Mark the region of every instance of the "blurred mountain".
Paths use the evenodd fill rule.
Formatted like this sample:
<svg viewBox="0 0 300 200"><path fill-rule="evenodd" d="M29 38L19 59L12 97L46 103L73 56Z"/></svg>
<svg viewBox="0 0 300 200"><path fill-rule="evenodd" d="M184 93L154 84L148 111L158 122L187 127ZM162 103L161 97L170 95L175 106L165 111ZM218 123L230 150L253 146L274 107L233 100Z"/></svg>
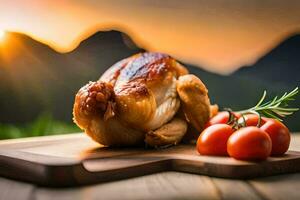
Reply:
<svg viewBox="0 0 300 200"><path fill-rule="evenodd" d="M0 45L0 123L13 123L30 121L36 117L43 111L51 112L56 119L69 121L73 118L71 114L74 96L80 87L91 80L97 80L104 71L116 62L124 58L143 50L137 47L126 34L116 31L107 31L96 33L85 40L73 51L65 54L59 53L48 46L35 40L30 37L23 34L11 32L6 34L5 43Z"/></svg>
<svg viewBox="0 0 300 200"><path fill-rule="evenodd" d="M243 67L233 73L233 76L244 77L242 78L260 80L261 82L270 83L282 86L291 87L299 86L300 80L300 35L298 34L291 37L284 41L260 59L253 65L249 67Z"/></svg>
<svg viewBox="0 0 300 200"><path fill-rule="evenodd" d="M71 111L74 97L79 88L91 80L97 80L105 70L118 61L131 55L145 50L138 47L134 43L126 34L116 31L105 31L103 32L98 32L81 42L79 46L71 52L62 54L55 51L49 47L25 35L17 33L9 33L7 40L7 45L0 45L0 122L10 122L12 123L29 121L35 118L40 112L47 111L52 112L56 119L67 121L71 121L72 115ZM201 78L208 88L212 103L217 103L221 108L230 107L236 110L243 109L256 104L262 94L263 90L266 89L270 95L281 94L299 85L299 71L300 58L299 54L300 46L300 36L297 35L288 39L262 58L251 67L243 67L231 75L225 76L209 72L195 66L183 63L187 66L191 73L195 74ZM294 116L287 120L288 126L295 130L300 130L300 124L296 121L300 119L300 112ZM299 97L295 105L300 106Z"/></svg>

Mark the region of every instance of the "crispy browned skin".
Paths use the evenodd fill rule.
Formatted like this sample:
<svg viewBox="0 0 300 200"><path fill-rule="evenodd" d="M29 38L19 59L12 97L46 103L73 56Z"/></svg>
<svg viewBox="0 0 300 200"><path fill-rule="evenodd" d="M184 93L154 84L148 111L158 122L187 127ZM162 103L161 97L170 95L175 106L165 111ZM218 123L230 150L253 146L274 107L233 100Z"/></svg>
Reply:
<svg viewBox="0 0 300 200"><path fill-rule="evenodd" d="M75 123L96 141L102 144L112 146L125 146L139 144L143 142L147 133L155 133L155 137L147 137L146 142L153 146L172 144L178 143L186 131L186 124L180 120L172 120L180 107L180 103L187 104L186 108L191 107L188 98L194 98L199 99L187 89L178 89L178 79L189 72L174 59L167 55L159 53L143 53L132 56L117 63L106 71L98 81L92 82L81 88L76 96L73 112ZM187 99L181 102L177 91L182 91L180 96L185 95ZM210 104L205 98L200 100L205 100L204 104ZM165 132L173 130L175 135ZM190 115L197 115L198 109ZM199 122L203 124L206 118L205 117ZM194 126L192 118L188 118ZM207 111L204 109L201 113L201 115ZM189 87L199 86L190 84ZM156 139L161 137L161 142ZM151 138L156 138L154 142Z"/></svg>
<svg viewBox="0 0 300 200"><path fill-rule="evenodd" d="M186 69L177 63L174 59L167 55L158 53L144 53L142 54L135 55L118 63L105 73L103 75L100 79L102 81L108 82L114 85L115 99L119 116L121 119L131 126L144 131L152 130L158 128L172 118L178 109L179 105L179 100L176 95L176 79L180 76L187 73ZM163 104L169 91L170 96L168 105L165 106L166 111L163 116L157 117L159 106ZM173 94L170 90L172 84L174 85Z"/></svg>
<svg viewBox="0 0 300 200"><path fill-rule="evenodd" d="M210 100L209 99L208 95L208 91L206 87L200 79L194 75L191 74L190 74L179 77L177 85L177 90L181 100L183 108L183 110L187 119L199 132L202 131L205 124L208 120L211 114Z"/></svg>
<svg viewBox="0 0 300 200"><path fill-rule="evenodd" d="M175 145L179 143L183 137L187 130L187 123L184 119L176 118L176 117L173 119L168 123L164 125L156 130L148 132L145 137L145 142L149 145L155 147L162 147L166 146Z"/></svg>
<svg viewBox="0 0 300 200"><path fill-rule="evenodd" d="M103 145L116 146L123 146L134 145L138 144L142 142L144 138L144 133L128 126L123 122L115 115L114 106L114 96L112 84L98 81L96 82L91 82L85 86L80 89L76 95L73 110L74 122L82 129L92 138L96 141Z"/></svg>

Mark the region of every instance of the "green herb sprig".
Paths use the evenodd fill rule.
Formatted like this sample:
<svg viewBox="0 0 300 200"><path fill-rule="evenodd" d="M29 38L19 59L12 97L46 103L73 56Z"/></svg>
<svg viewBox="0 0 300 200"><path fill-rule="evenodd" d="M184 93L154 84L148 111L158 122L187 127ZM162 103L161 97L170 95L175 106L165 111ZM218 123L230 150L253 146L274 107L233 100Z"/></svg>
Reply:
<svg viewBox="0 0 300 200"><path fill-rule="evenodd" d="M287 107L289 106L288 102L291 101L295 100L296 95L300 92L297 86L295 89L288 93L286 92L280 97L277 96L270 101L264 102L266 98L268 92L264 91L263 95L259 101L255 106L245 110L238 111L235 113L245 114L249 113L253 113L267 117L276 119L280 121L282 121L281 117L282 118L286 117L286 116L290 115L299 110L299 108L291 108Z"/></svg>
<svg viewBox="0 0 300 200"><path fill-rule="evenodd" d="M286 116L290 115L299 110L299 108L291 108L287 107L289 106L288 102L291 101L295 100L295 98L299 92L299 90L297 86L295 89L288 93L287 92L285 93L280 97L277 96L270 101L263 102L266 100L267 93L265 90L261 98L256 105L248 109L243 110L239 111L233 111L229 108L223 109L229 112L229 119L227 123L227 124L231 124L234 128L244 127L246 126L244 114L254 114L258 115L258 122L257 127L260 127L261 123L261 118L262 116L276 119L282 122L282 118L286 117ZM238 123L238 118L232 112L240 114L242 118L242 123Z"/></svg>

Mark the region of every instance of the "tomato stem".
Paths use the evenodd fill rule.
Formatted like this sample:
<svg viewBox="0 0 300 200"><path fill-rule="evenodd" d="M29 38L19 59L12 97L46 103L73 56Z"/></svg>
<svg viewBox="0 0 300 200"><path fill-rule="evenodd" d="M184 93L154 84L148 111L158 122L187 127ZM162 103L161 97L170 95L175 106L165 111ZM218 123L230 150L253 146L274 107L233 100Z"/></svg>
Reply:
<svg viewBox="0 0 300 200"><path fill-rule="evenodd" d="M242 127L246 127L246 120L244 114L241 114L241 116L243 120Z"/></svg>

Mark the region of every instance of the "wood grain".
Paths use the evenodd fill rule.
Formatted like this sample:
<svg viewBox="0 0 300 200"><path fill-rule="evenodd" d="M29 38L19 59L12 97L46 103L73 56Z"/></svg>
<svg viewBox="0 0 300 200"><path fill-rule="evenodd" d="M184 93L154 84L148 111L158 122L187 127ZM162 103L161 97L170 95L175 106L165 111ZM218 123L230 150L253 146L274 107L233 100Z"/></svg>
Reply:
<svg viewBox="0 0 300 200"><path fill-rule="evenodd" d="M100 184L78 188L58 190L57 189L41 188L36 191L34 195L36 199L50 200L54 199L58 200L89 199L93 200L100 199L105 199L109 200L116 199L130 200L145 199L153 200L158 199L220 199L217 189L210 179L209 177L190 174L186 174L175 172L163 172L161 173L134 178L102 184Z"/></svg>
<svg viewBox="0 0 300 200"><path fill-rule="evenodd" d="M222 157L200 156L196 151L194 145L182 145L160 150L140 148L106 148L94 142L84 135L74 135L62 136L48 137L39 139L37 138L29 139L25 142L21 140L0 142L0 175L48 186L67 186L87 184L117 180L170 170L175 171L230 178L247 178L271 175L283 173L300 171L300 153L291 151L282 157L274 157L262 162L252 162L238 161L232 158Z"/></svg>
<svg viewBox="0 0 300 200"><path fill-rule="evenodd" d="M212 178L205 176L182 173L174 172L163 172L124 180L73 188L54 189L50 188L36 187L34 185L15 181L4 178L0 178L0 200L20 199L49 200L55 199L60 200L103 199L120 199L121 196L125 199L202 199L261 199L300 199L299 193L300 173L253 179L248 181L217 178ZM300 135L292 135L291 150L300 150ZM38 141L46 139L49 140L49 137L38 137ZM5 143L15 143L15 140L10 140ZM25 138L26 143L33 138ZM17 139L22 143L23 139ZM51 140L53 136L50 136Z"/></svg>
<svg viewBox="0 0 300 200"><path fill-rule="evenodd" d="M0 200L21 200L19 199L26 200L31 200L32 198L32 193L35 187L33 185L26 183L18 182L4 178L0 177Z"/></svg>
<svg viewBox="0 0 300 200"><path fill-rule="evenodd" d="M281 175L263 178L260 178L249 181L250 184L262 195L267 199L271 199L286 200L286 199L293 200L299 200L300 198L300 174L298 173L299 174Z"/></svg>
<svg viewBox="0 0 300 200"><path fill-rule="evenodd" d="M237 199L237 200L241 199L254 200L264 199L256 192L256 190L251 187L247 181L237 180L228 179L216 178L211 178L216 187L218 188L221 199L226 200L232 200Z"/></svg>

